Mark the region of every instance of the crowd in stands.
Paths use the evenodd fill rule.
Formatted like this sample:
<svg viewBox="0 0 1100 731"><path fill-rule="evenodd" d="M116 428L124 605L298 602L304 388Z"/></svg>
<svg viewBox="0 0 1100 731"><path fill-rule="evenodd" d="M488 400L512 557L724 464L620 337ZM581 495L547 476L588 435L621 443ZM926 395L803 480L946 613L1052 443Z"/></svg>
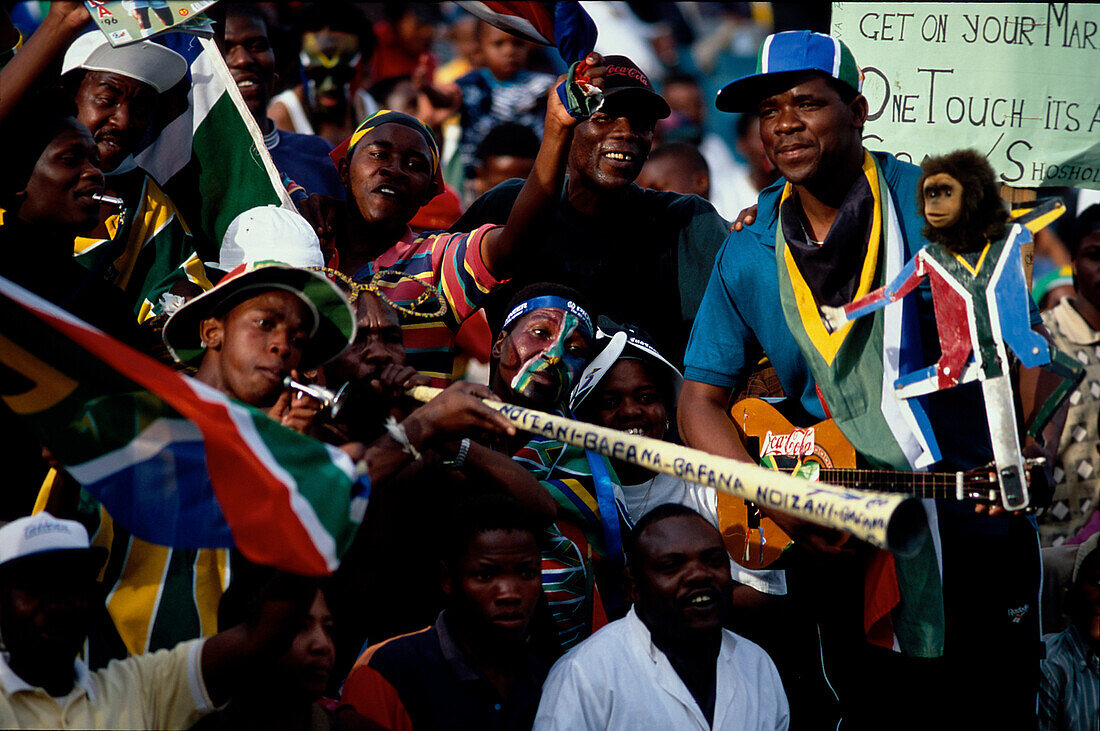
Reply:
<svg viewBox="0 0 1100 731"><path fill-rule="evenodd" d="M584 3L600 32L583 65L603 104L588 116L570 105L568 67L551 47L534 45L449 3L220 3L206 9L239 117L283 204L210 214L198 174L182 189L159 178L153 140L193 103L194 61L154 38L114 47L81 2L7 3L0 9L0 127L10 147L0 174L0 276L208 388L320 443L361 470L372 491L357 530L331 576L301 577L224 546L163 545L144 539L97 500L27 425L19 348L0 331L0 424L6 483L0 507L0 728L262 729L886 729L917 728L1098 729L1100 701L1100 193L1057 188L1068 214L1037 233L1029 324L1085 370L1040 443L1025 444L1050 495L1027 513L950 499L923 500L926 539L914 555L893 555L842 532L765 508L738 525L732 497L695 482L515 426L497 402L756 464L762 455L731 414L735 401L763 398L800 428L835 419L866 469L908 471L880 408L858 378L884 383L882 316L864 318L828 355L800 301L840 306L866 294L880 243L908 261L929 239L918 197L921 168L863 146L868 106L848 47L829 38L828 12L808 3ZM994 460L980 386L973 383L929 396L925 415L942 453L933 470L965 474ZM751 565L747 539L766 519L792 541L773 564ZM938 309L926 284L914 296L911 339L935 343ZM1024 415L1034 414L1047 382L1014 363L1013 388ZM150 1L126 11L163 13L168 4ZM411 397L419 386L438 389L428 401Z"/></svg>

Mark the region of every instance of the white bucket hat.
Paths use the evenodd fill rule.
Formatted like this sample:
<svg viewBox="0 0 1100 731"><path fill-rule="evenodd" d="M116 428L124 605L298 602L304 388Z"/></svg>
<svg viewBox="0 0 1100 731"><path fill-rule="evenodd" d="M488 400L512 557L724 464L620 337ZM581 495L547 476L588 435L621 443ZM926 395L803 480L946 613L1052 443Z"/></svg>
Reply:
<svg viewBox="0 0 1100 731"><path fill-rule="evenodd" d="M298 213L276 205L253 207L241 213L230 223L223 238L217 264L207 264L222 271L230 271L241 264L264 260L276 260L291 266L303 268L321 268L326 264L320 249L319 239L312 226Z"/></svg>

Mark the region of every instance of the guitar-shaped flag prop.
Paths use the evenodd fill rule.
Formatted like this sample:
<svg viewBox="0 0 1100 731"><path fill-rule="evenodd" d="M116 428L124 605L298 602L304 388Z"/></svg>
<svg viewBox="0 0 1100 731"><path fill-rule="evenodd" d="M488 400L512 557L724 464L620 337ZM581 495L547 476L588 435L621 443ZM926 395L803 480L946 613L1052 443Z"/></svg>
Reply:
<svg viewBox="0 0 1100 731"><path fill-rule="evenodd" d="M821 306L822 321L829 332L836 332L849 323L901 300L927 278L930 284L941 354L936 363L899 377L894 384L896 397L907 400L911 409L922 416L917 420L928 441L934 440L929 422L917 397L977 380L982 390L1002 504L1008 510L1026 509L1030 503L1025 464L1020 445L1009 352L1025 367L1046 367L1062 379L1061 385L1042 408L1030 431L1034 436L1083 376L1083 370L1030 327L1029 299L1020 247L1031 242L1033 233L1066 210L1061 202L1051 198L1016 216L999 237L960 241L948 234L963 226L960 210L963 193L962 184L946 173L929 174L929 166L941 159L925 160L922 194L923 211L934 231L945 231L907 262L893 281L841 307ZM949 205L954 201L950 220L932 214ZM967 150L942 159L970 161ZM989 167L984 160L973 154L970 167Z"/></svg>
<svg viewBox="0 0 1100 731"><path fill-rule="evenodd" d="M731 409L731 418L750 453L758 455L762 464L773 469L792 472L807 479L817 479L846 489L905 494L920 498L965 499L997 505L1002 503L995 465L966 471L940 473L866 469L856 469L856 452L832 420L826 420L806 428L794 427L773 404L758 398L747 398L735 403ZM791 538L753 504L719 491L717 505L720 528L731 557L745 568L762 569L771 565L791 543ZM1040 466L1043 460L1028 460L1029 471Z"/></svg>
<svg viewBox="0 0 1100 731"><path fill-rule="evenodd" d="M821 482L812 482L745 462L720 457L669 442L631 434L493 400L485 400L485 404L501 413L518 428L617 459L713 488L721 494L726 493L825 527L843 531L880 548L906 556L919 549L926 520L924 511L917 500L907 495L876 493L844 488ZM441 390L422 386L408 390L408 396L421 401L431 401Z"/></svg>

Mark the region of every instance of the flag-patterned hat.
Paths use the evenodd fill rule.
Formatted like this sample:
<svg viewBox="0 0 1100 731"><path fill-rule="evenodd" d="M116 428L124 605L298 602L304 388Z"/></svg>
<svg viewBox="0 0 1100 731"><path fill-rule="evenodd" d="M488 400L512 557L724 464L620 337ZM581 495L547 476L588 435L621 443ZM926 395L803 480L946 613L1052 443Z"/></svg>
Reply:
<svg viewBox="0 0 1100 731"><path fill-rule="evenodd" d="M744 112L753 108L760 100L764 89L774 83L777 77L786 74L794 75L814 71L820 72L849 86L857 92L861 91L863 76L847 46L838 39L824 34L808 31L788 31L769 35L764 41L758 54L756 72L732 82L719 91L715 104L719 110L729 112Z"/></svg>
<svg viewBox="0 0 1100 731"><path fill-rule="evenodd" d="M165 324L162 334L163 340L175 359L183 364L198 361L204 352L199 331L200 322L210 317L220 316L247 298L259 295L266 291L279 290L290 292L300 299L313 317L309 343L302 356L301 369L306 370L322 365L338 355L354 341L356 330L355 318L347 299L333 283L320 274L274 261L257 261L242 264L224 276L214 288L194 298L175 311Z"/></svg>

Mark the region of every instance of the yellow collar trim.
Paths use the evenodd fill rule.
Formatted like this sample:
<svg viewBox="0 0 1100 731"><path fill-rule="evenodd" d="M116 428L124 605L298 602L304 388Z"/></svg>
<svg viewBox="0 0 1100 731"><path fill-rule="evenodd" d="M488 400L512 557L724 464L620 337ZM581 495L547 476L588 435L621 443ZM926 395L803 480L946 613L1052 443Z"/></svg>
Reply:
<svg viewBox="0 0 1100 731"><path fill-rule="evenodd" d="M800 272L788 246L783 245L784 260L794 293L795 300L804 329L813 344L827 364L831 366L854 323L850 322L831 334L827 331L822 321L818 305L811 290ZM873 286L881 247L883 203L881 199L877 167L872 156L865 151L862 170L870 186L874 202L872 226L865 259L854 299L858 299L870 292ZM793 194L793 186L787 182L780 201L780 210L788 197ZM780 221L778 230L781 236L783 226Z"/></svg>

